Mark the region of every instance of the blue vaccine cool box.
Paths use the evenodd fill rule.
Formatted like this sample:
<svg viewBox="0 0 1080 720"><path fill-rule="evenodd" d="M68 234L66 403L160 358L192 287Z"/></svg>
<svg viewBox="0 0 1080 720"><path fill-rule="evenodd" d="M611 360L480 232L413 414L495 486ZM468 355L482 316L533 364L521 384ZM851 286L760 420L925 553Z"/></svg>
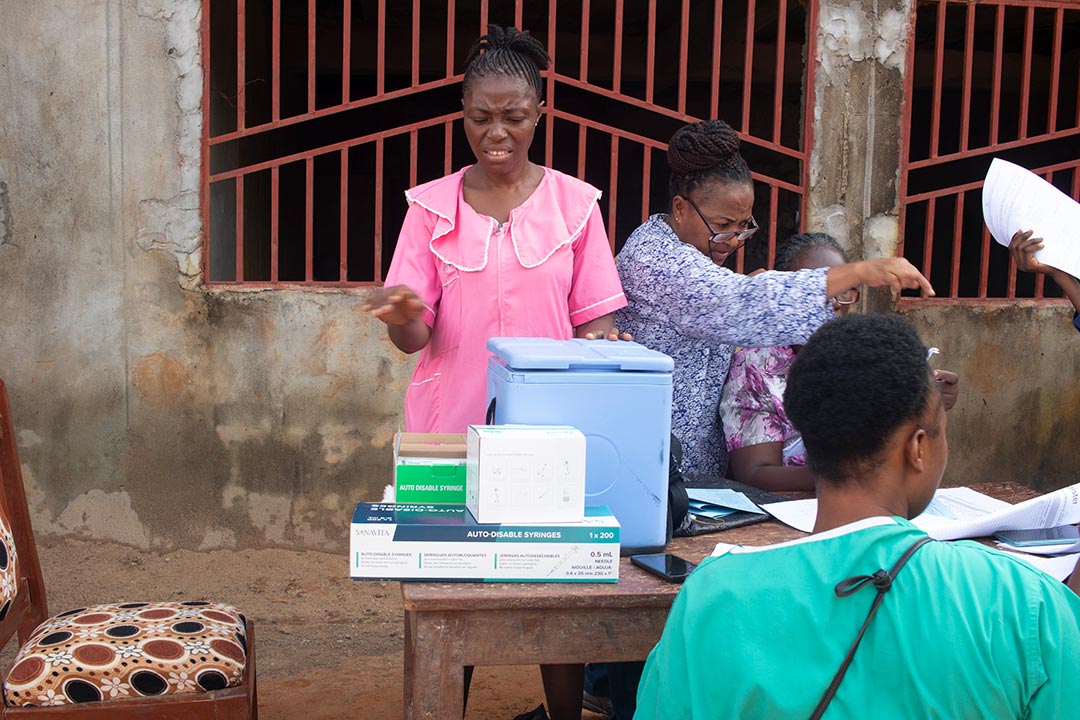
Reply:
<svg viewBox="0 0 1080 720"><path fill-rule="evenodd" d="M586 506L607 505L621 524L622 555L660 549L667 541L667 496L673 362L670 357L632 342L599 340L555 340L547 338L491 338L486 346L493 355L488 362L487 389L489 424L566 425L578 428L586 437Z"/></svg>

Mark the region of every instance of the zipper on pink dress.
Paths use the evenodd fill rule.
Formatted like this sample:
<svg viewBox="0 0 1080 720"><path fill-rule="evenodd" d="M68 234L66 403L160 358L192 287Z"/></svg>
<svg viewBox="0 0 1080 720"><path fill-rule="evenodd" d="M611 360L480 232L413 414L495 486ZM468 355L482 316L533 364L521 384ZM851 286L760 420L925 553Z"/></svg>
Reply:
<svg viewBox="0 0 1080 720"><path fill-rule="evenodd" d="M496 224L494 235L497 246L497 305L499 336L504 336L502 306L503 308L502 297L502 244L504 233L504 223L498 223L493 217L490 221Z"/></svg>

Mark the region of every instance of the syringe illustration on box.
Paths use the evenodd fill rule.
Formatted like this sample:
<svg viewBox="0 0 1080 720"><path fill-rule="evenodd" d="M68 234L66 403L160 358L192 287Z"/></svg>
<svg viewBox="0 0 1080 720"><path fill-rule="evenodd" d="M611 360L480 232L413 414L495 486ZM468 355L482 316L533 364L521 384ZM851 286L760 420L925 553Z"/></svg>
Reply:
<svg viewBox="0 0 1080 720"><path fill-rule="evenodd" d="M569 427L513 426L471 426L468 433L469 459L467 463L467 503L480 522L578 522L584 515L585 438L578 430Z"/></svg>

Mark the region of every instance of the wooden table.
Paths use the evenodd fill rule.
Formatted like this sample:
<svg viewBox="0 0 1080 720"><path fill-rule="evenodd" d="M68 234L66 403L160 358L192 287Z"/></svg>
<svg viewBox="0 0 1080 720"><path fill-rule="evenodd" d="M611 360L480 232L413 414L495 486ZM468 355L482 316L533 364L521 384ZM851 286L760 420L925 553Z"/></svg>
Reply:
<svg viewBox="0 0 1080 720"><path fill-rule="evenodd" d="M550 664L644 660L660 637L670 607L679 588L642 571L622 557L618 584L508 583L457 583L401 582L405 613L404 703L405 719L461 719L465 665ZM672 540L667 550L695 562L709 555L718 542L760 545L782 542L804 534L776 522L767 522L718 533ZM980 492L1015 503L1038 494L1015 483L987 483L974 486Z"/></svg>

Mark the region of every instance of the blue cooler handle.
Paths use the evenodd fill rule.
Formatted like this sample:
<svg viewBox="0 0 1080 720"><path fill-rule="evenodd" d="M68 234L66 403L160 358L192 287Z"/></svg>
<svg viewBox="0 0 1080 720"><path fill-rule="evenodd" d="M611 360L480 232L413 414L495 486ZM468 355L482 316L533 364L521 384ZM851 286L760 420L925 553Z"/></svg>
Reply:
<svg viewBox="0 0 1080 720"><path fill-rule="evenodd" d="M496 399L497 398L493 397L490 402L486 412L485 425L493 425L494 421L496 404Z"/></svg>

